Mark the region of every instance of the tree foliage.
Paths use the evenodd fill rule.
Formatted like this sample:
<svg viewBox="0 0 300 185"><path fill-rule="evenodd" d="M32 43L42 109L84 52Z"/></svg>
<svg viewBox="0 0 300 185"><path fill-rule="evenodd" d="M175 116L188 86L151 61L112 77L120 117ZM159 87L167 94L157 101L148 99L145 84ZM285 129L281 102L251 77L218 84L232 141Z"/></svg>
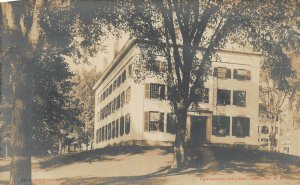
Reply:
<svg viewBox="0 0 300 185"><path fill-rule="evenodd" d="M95 101L95 97L94 92L92 89L94 85L100 77L102 73L98 72L97 72L95 68L94 68L90 70L83 69L79 71L78 70L72 80L75 85L73 86L72 91L70 94L75 100L75 104L72 106L78 107L80 113L78 114L77 118L83 126L83 130L81 133L82 142L86 144L86 148L88 149L88 146L92 147L93 138L94 132Z"/></svg>

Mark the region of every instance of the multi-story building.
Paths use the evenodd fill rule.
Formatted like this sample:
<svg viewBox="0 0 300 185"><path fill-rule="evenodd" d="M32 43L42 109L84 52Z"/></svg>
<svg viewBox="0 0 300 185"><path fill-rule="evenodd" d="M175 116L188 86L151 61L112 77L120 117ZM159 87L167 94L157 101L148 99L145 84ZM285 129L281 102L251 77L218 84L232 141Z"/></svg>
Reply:
<svg viewBox="0 0 300 185"><path fill-rule="evenodd" d="M140 52L134 40L129 40L106 69L103 74L94 87L96 100L95 113L95 140L94 144L95 148L100 148L111 145L126 144L142 144L157 145L170 144L175 140L174 119L168 100L166 98L167 90L166 86L161 79L155 77L147 78L141 83L136 83L132 76L135 71L133 69L133 58ZM238 145L248 145L257 146L258 140L258 115L259 83L259 68L261 60L261 55L252 51L238 50L228 50L224 49L217 52L221 59L212 62L213 74L206 83L205 96L199 104L200 110L194 110L192 105L187 116L187 142ZM160 61L160 68L166 67L164 61Z"/></svg>

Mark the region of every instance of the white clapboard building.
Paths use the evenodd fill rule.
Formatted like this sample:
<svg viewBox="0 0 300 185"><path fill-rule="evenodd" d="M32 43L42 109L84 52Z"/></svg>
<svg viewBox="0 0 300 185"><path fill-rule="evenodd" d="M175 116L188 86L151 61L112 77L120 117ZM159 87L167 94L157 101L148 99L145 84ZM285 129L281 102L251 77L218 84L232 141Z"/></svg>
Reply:
<svg viewBox="0 0 300 185"><path fill-rule="evenodd" d="M171 144L175 139L173 123L173 118L168 100L162 100L166 93L166 86L159 79L154 77L148 78L142 83L136 83L132 77L133 71L133 58L140 53L135 40L128 40L109 65L105 70L102 76L94 86L95 96L95 105L94 148L102 148L108 146L126 144L165 145ZM194 111L192 107L188 113L187 120L187 142L227 145L234 145L257 146L258 140L258 120L259 78L259 69L262 56L258 53L249 50L241 49L224 49L217 52L222 60L212 61L213 70L213 74L205 84L206 89L205 97L200 104L201 111ZM161 61L160 67L164 67L164 61Z"/></svg>

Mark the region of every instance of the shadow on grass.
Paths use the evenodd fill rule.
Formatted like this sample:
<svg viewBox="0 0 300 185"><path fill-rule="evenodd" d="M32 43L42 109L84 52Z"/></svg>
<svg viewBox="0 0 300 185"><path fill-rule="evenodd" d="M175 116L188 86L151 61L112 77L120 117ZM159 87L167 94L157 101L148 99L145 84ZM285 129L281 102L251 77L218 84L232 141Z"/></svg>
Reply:
<svg viewBox="0 0 300 185"><path fill-rule="evenodd" d="M109 147L101 149L98 149L90 151L85 151L74 153L70 153L56 156L40 161L39 164L40 168L44 169L45 168L50 169L58 167L75 163L80 162L89 162L89 163L101 161L113 160L117 160L112 158L112 157L119 155L129 155L127 156L145 153L147 151L152 150L158 148L162 150L163 150L162 155L168 154L168 153L172 152L172 148L170 147L161 147L141 146L120 146L116 147Z"/></svg>
<svg viewBox="0 0 300 185"><path fill-rule="evenodd" d="M169 179L165 177L180 175L194 175L199 176L219 174L234 174L239 173L243 176L252 177L250 176L261 177L270 177L279 176L285 179L300 181L300 158L278 153L272 153L232 148L208 147L202 147L198 148L194 148L187 151L188 159L189 159L184 168L180 170L169 172L170 166L166 166L162 167L155 172L150 174L135 176L104 177L83 178L71 179L63 179L63 185L70 185L77 184L75 185L88 184L100 184L98 185L107 184L166 184ZM173 151L165 150L169 153Z"/></svg>
<svg viewBox="0 0 300 185"><path fill-rule="evenodd" d="M279 153L275 153L265 152L253 150L248 150L237 148L208 147L207 147L202 147L200 148L192 149L189 153L190 158L187 163L184 170L177 174L184 174L191 173L200 174L214 172L222 173L227 174L232 174L237 172L242 174L246 174L250 176L266 177L275 176L281 176L293 180L300 180L300 157L293 156Z"/></svg>

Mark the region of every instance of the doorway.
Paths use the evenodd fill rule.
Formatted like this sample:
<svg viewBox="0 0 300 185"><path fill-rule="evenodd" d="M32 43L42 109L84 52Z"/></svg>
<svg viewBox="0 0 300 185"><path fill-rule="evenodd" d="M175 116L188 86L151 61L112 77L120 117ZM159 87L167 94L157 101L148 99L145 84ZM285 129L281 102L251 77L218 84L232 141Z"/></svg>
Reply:
<svg viewBox="0 0 300 185"><path fill-rule="evenodd" d="M198 144L196 145L203 144L207 143L206 135L207 117L205 116L195 116L191 117L191 125L190 136L190 140L192 144Z"/></svg>

